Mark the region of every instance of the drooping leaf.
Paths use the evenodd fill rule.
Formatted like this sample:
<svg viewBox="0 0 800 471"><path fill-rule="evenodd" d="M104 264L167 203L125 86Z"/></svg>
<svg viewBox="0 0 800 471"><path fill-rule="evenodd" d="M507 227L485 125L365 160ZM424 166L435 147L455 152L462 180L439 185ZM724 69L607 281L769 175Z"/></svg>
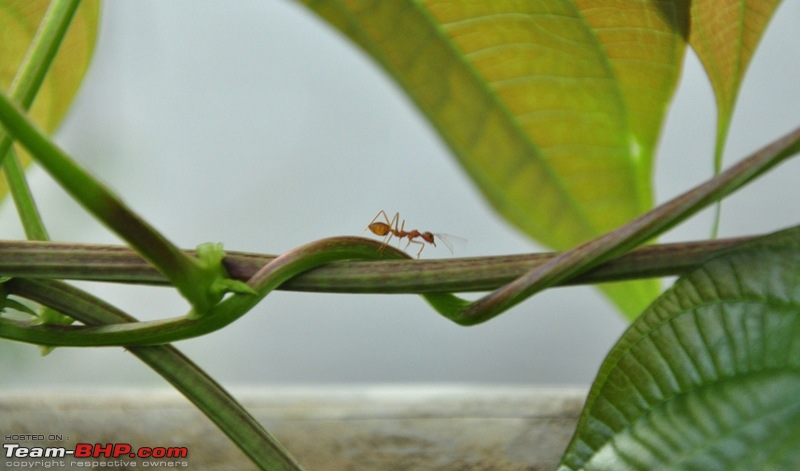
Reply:
<svg viewBox="0 0 800 471"><path fill-rule="evenodd" d="M794 228L760 239L720 256L682 278L634 322L607 356L591 389L576 432L559 470L614 470L691 469L714 470L800 469L800 268L800 228Z"/></svg>
<svg viewBox="0 0 800 471"><path fill-rule="evenodd" d="M83 0L78 10L31 109L29 114L45 131L52 132L62 120L87 70L95 44L99 17L99 2L95 0ZM21 63L26 54L49 3L45 0L0 0L0 79L0 87L7 91ZM7 188L5 179L0 178L0 199L6 194ZM29 161L24 150L17 148L26 165Z"/></svg>
<svg viewBox="0 0 800 471"><path fill-rule="evenodd" d="M693 0L690 15L689 41L706 71L714 92L717 106L717 131L715 157L715 168L718 172L722 162L724 146L739 90L746 70L768 23L781 0Z"/></svg>
<svg viewBox="0 0 800 471"><path fill-rule="evenodd" d="M535 239L555 249L565 249L617 227L648 209L652 203L651 173L655 146L667 106L677 82L684 51L685 20L689 14L682 2L644 0L609 2L594 0L544 0L521 2L503 0L465 1L461 0L372 2L356 1L308 0L304 3L355 41L388 71L438 130L480 190L501 215ZM628 316L634 317L659 291L654 280L603 287Z"/></svg>

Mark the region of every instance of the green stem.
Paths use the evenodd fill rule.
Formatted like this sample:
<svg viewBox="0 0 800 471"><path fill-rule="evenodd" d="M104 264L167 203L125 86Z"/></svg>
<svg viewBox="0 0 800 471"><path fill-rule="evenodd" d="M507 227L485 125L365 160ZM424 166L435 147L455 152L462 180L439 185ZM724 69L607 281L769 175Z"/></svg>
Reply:
<svg viewBox="0 0 800 471"><path fill-rule="evenodd" d="M391 260L335 262L301 273L279 286L280 290L347 293L420 293L488 291L499 287L557 257L558 253L529 254L453 259L425 260ZM0 241L0 273L6 276L46 279L64 279L163 285L168 284L168 280L128 247L106 245L12 241ZM575 278L565 280L565 284L585 284L680 275L692 270L705 260L753 237L644 246L611 260ZM246 282L262 267L276 258L272 255L227 251L223 263L232 278Z"/></svg>
<svg viewBox="0 0 800 471"><path fill-rule="evenodd" d="M28 183L21 165L13 148L8 151L8 155L3 164L3 170L5 174L11 194L28 240L45 241L49 240L49 236L37 207L31 193Z"/></svg>
<svg viewBox="0 0 800 471"><path fill-rule="evenodd" d="M724 156L724 152L731 121L733 111L735 104L735 96L734 102L724 109L718 105L717 114L718 118L714 154L714 175L721 173ZM721 218L722 208L722 201L720 200L715 204L712 228L711 237L715 239L718 235ZM717 96L718 104L721 97Z"/></svg>
<svg viewBox="0 0 800 471"><path fill-rule="evenodd" d="M205 269L194 259L186 255L131 210L109 191L92 177L30 122L27 118L4 94L0 93L0 121L37 159L40 164L74 197L88 210L126 241L147 260L159 269L200 312L207 312L218 300L209 293L214 273Z"/></svg>
<svg viewBox="0 0 800 471"><path fill-rule="evenodd" d="M11 98L19 103L23 109L28 110L40 88L79 5L81 0L56 0L51 3L44 15L36 35L11 85L9 92ZM11 147L12 138L0 129L0 160L9 185L10 190L28 239L35 240L49 240L48 235L30 191L21 165Z"/></svg>
<svg viewBox="0 0 800 471"><path fill-rule="evenodd" d="M433 278L448 278L453 272L447 268L447 261L425 262L410 260L408 255L397 249L385 246L374 240L349 237L338 237L317 241L295 249L271 260L249 278L249 283L259 295L235 294L214 308L208 315L197 318L187 316L128 324L93 327L76 326L38 325L23 321L0 318L0 336L14 340L45 345L78 346L155 345L198 336L217 330L233 322L253 307L270 292L287 281L318 266L341 260L351 261L341 268L357 263L356 259L381 260L370 264L381 272L384 264L406 270L401 279L394 273L395 282L403 283L419 274L414 267L428 263L440 264L445 269ZM424 298L443 315L457 323L468 325L470 319L462 316L470 304L455 296L436 292L423 294ZM648 260L652 261L674 259L672 246L658 249L644 248L618 263L615 268L612 263L604 269L608 272L618 274L625 271L627 266L638 266ZM42 287L21 294L27 298L60 311L74 310L74 301L60 291ZM727 241L717 241L690 246L688 252L694 254L695 264L738 244L738 239ZM560 254L543 254L545 258L535 255L532 260L538 267ZM113 247L108 249L112 260L122 251ZM11 259L20 253L10 247L8 253ZM27 243L25 247L34 247L46 244ZM382 288L373 288L370 292L380 292ZM378 286L384 286L388 280L382 280ZM688 270L690 265L683 265L681 270ZM500 265L499 275L506 266ZM7 243L19 247L21 243ZM396 262L386 259L404 259ZM317 271L326 270L322 266ZM472 267L473 275L477 267ZM16 285L10 284L9 289Z"/></svg>
<svg viewBox="0 0 800 471"><path fill-rule="evenodd" d="M261 470L297 470L302 469L288 453L232 396L195 364L173 346L129 347L130 352L152 368L192 402L241 448ZM134 318L99 299L64 283L48 280L34 280L14 279L6 283L9 292L25 297L44 292L62 299L64 313L88 325L107 325L138 322Z"/></svg>

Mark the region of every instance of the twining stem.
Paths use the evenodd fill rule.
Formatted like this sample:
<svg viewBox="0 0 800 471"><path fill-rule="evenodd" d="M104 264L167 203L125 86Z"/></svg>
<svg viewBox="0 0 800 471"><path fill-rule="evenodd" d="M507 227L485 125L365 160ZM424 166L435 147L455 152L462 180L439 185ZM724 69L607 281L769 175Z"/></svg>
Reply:
<svg viewBox="0 0 800 471"><path fill-rule="evenodd" d="M384 247L377 241L359 238L333 238L311 243L292 250L274 259L252 276L248 283L258 295L234 293L227 299L215 306L206 315L198 317L189 315L153 321L142 321L133 323L97 326L74 326L71 330L55 325L34 325L29 322L10 319L0 317L0 337L37 344L71 346L158 345L193 337L217 330L233 322L253 307L266 295L287 280L314 267L338 260L373 259L380 257L408 258L407 254L391 247ZM41 290L31 293L25 293L25 297L58 310L69 309L69 300L56 292ZM13 294L13 284L6 287Z"/></svg>
<svg viewBox="0 0 800 471"><path fill-rule="evenodd" d="M538 291L576 276L646 241L748 182L763 172L800 150L800 127L705 183L664 204L617 230L604 235L572 250L560 254L471 304L451 294L431 293L422 296L447 318L461 325L472 325L488 320ZM376 259L380 257L409 258L406 254L391 247L382 247L378 242L357 238L334 238L311 243L288 252L272 260L252 276L247 282L259 295L234 294L214 307L208 315L199 318L188 316L162 320L104 326L51 326L31 325L21 321L0 318L0 336L22 341L48 345L97 346L122 345L155 345L205 334L229 324L244 314L270 292L288 280L312 268L340 260L361 259ZM34 293L29 298L59 310L61 301L58 297L45 298Z"/></svg>
<svg viewBox="0 0 800 471"><path fill-rule="evenodd" d="M301 273L278 287L282 290L347 293L422 293L490 291L557 257L557 253L528 254L439 260L391 260L335 262ZM6 276L46 279L66 279L161 285L168 285L167 279L131 249L121 246L13 241L0 241L0 273ZM680 275L692 270L705 260L752 238L730 239L677 243L645 246L611 260L577 277L567 280L563 284L585 284ZM277 257L272 255L227 251L223 264L232 278L247 281L261 268Z"/></svg>

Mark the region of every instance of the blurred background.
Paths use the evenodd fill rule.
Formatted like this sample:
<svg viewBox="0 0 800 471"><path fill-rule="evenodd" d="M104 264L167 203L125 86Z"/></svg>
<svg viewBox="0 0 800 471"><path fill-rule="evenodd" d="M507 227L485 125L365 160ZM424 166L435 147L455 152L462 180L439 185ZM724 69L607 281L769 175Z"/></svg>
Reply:
<svg viewBox="0 0 800 471"><path fill-rule="evenodd" d="M70 112L55 137L63 147L176 244L189 248L206 241L223 242L228 249L277 254L315 239L337 235L360 235L378 210L399 211L410 227L459 235L469 242L456 248L456 257L529 252L543 250L494 214L423 118L381 70L346 40L298 4L276 0L242 0L234 2L140 0L136 2L105 2L94 61ZM486 324L464 329L438 316L421 298L410 296L273 293L245 317L217 333L175 344L222 384L458 383L589 385L603 357L626 327L624 319L594 289L578 287L548 290ZM787 1L779 8L760 45L743 85L726 153L726 166L798 125L800 114L800 1ZM711 176L715 120L714 96L698 62L690 51L662 139L655 171L657 201L664 201ZM164 381L122 349L59 349L42 358L37 347L0 341L0 387L165 385ZM720 236L764 233L798 223L800 161L782 165L724 202ZM119 240L83 212L39 167L29 171L32 186L53 240L119 244ZM144 320L185 314L188 305L169 289L81 283L86 288ZM708 238L713 212L708 210L664 235L662 242ZM7 200L0 207L0 238L25 238L12 204ZM451 257L445 247L424 250L424 258Z"/></svg>

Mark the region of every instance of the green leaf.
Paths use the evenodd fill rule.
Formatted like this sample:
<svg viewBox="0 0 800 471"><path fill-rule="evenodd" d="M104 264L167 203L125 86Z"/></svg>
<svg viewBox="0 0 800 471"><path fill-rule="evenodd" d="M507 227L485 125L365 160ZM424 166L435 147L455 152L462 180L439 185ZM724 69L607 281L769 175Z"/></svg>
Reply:
<svg viewBox="0 0 800 471"><path fill-rule="evenodd" d="M75 322L76 320L51 308L44 306L40 308L35 324L44 324L69 325ZM40 345L39 348L41 356L47 356L55 350L56 346Z"/></svg>
<svg viewBox="0 0 800 471"><path fill-rule="evenodd" d="M781 0L693 0L691 7L689 42L700 60L710 80L715 96L718 116L715 155L715 171L719 171L721 167L725 143L739 90L746 70L765 29Z"/></svg>
<svg viewBox="0 0 800 471"><path fill-rule="evenodd" d="M651 174L654 150L666 109L677 82L684 51L681 21L689 15L680 2L629 1L619 2L548 0L520 2L491 0L467 2L462 0L378 2L307 0L309 7L343 32L374 57L401 86L440 133L483 194L500 214L533 238L555 249L569 248L619 226L652 207ZM606 286L605 290L627 315L634 316L659 292L655 280Z"/></svg>
<svg viewBox="0 0 800 471"><path fill-rule="evenodd" d="M560 470L615 470L689 469L718 470L800 469L800 268L800 228L793 228L740 247L718 257L680 279L632 324L605 360L592 387L575 435L562 461Z"/></svg>
<svg viewBox="0 0 800 471"><path fill-rule="evenodd" d="M202 285L208 287L205 295L208 299L206 305L213 306L220 302L227 293L247 294L255 296L259 294L250 286L244 282L230 278L222 262L225 256L222 243L208 243L200 244L196 250L197 258L195 259L202 279ZM196 308L191 311L191 317L197 318L206 315L207 311Z"/></svg>
<svg viewBox="0 0 800 471"><path fill-rule="evenodd" d="M29 114L38 125L48 132L52 132L62 120L87 70L93 51L96 38L99 15L99 3L95 0L84 0L76 13L57 55L32 107ZM2 40L0 40L0 86L4 90L8 90L38 28L49 2L44 0L0 0L0 22L3 26ZM8 189L5 179L0 179L0 198L6 194ZM26 166L30 160L24 150L19 147L19 154Z"/></svg>

